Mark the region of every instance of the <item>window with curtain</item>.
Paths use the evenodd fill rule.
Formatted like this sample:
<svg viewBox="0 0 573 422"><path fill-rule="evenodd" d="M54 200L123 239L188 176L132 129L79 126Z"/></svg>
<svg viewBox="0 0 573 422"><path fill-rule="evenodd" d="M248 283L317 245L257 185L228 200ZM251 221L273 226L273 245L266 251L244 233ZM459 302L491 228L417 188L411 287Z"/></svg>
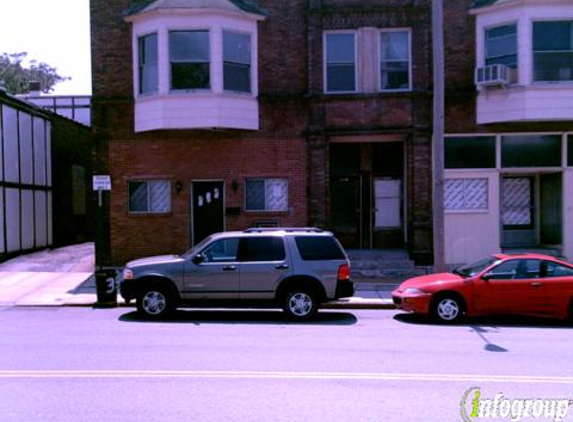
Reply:
<svg viewBox="0 0 573 422"><path fill-rule="evenodd" d="M411 61L410 52L410 31L384 31L380 33L380 91L391 90L408 90L411 88L410 75L410 65Z"/></svg>

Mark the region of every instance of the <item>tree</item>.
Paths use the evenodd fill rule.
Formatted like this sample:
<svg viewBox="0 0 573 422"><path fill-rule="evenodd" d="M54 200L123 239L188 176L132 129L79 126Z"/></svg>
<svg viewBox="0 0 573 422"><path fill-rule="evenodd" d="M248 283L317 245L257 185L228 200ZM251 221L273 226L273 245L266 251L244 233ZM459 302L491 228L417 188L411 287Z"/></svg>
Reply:
<svg viewBox="0 0 573 422"><path fill-rule="evenodd" d="M23 62L27 56L27 52L11 53L13 54L3 53L0 56L0 85L4 86L7 92L14 95L19 94L24 94L30 92L30 82L38 82L40 85L40 92L49 93L57 83L72 79L70 77L62 76L57 73L56 69L45 63L34 60L30 60L29 67L24 67Z"/></svg>

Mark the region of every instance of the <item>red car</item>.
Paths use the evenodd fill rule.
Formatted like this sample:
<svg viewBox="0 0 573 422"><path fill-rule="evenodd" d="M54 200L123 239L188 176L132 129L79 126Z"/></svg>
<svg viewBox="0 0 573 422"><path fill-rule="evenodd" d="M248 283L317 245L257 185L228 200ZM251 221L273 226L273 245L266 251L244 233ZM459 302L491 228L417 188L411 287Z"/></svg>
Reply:
<svg viewBox="0 0 573 422"><path fill-rule="evenodd" d="M417 277L404 281L392 294L394 303L399 309L422 314L429 314L440 322L449 323L455 322L464 316L469 317L492 314L513 314L561 318L566 319L573 316L573 265L547 255L526 253L517 255L498 254L470 265L458 268L451 273L441 273Z"/></svg>

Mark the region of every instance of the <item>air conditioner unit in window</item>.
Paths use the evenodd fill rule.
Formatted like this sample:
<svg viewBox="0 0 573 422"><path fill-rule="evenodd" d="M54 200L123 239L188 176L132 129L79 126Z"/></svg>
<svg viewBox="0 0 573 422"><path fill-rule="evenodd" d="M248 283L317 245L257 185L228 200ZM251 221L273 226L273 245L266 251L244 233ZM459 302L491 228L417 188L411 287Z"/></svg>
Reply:
<svg viewBox="0 0 573 422"><path fill-rule="evenodd" d="M488 65L484 67L479 67L475 69L475 83L478 87L483 86L500 86L507 85L510 81L510 69L508 66L501 64L495 64L491 65Z"/></svg>

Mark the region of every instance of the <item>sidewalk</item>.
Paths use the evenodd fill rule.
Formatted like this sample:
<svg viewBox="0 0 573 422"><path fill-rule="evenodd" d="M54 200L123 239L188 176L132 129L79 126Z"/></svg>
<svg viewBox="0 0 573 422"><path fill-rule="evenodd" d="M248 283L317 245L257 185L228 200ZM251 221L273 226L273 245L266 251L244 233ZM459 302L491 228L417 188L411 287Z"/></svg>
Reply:
<svg viewBox="0 0 573 422"><path fill-rule="evenodd" d="M84 243L20 256L0 264L0 306L98 306L94 273L95 269L93 243ZM401 280L361 279L355 281L355 296L323 305L329 309L395 309L389 294ZM135 306L133 302L129 305L118 295L118 306Z"/></svg>

